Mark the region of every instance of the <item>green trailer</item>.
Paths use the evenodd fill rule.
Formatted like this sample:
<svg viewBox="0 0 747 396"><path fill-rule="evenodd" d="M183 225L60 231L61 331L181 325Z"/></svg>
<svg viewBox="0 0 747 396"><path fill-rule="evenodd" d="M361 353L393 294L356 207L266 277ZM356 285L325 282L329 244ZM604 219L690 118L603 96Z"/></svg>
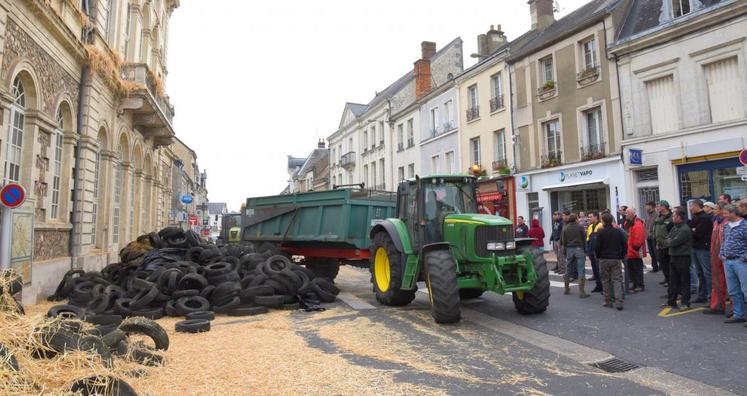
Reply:
<svg viewBox="0 0 747 396"><path fill-rule="evenodd" d="M368 267L370 255L369 233L375 225L394 215L396 202L394 193L357 189L338 189L336 190L247 198L243 221L242 241L253 244L259 252L270 250L296 256L303 256L303 263L318 275L334 279L339 269L340 263Z"/></svg>

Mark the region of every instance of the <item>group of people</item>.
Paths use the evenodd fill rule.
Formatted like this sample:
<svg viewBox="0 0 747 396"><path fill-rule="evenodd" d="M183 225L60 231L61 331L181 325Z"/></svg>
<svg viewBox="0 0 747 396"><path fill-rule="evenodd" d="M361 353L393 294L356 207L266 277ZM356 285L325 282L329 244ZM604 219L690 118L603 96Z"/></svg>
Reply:
<svg viewBox="0 0 747 396"><path fill-rule="evenodd" d="M735 203L728 194L722 194L717 203L693 200L685 207L673 207L665 200L647 203L644 212L639 216L635 208L620 206L615 216L608 208L598 213L573 213L566 211L554 213L550 240L558 262L553 272L564 275L564 294L571 294L570 283L577 279L580 299L589 297L586 287L587 281L595 281L595 287L590 292L603 292L605 306L622 310L624 294L641 292L645 290L643 257L651 256L652 272L662 272L665 278L659 283L667 287L666 302L663 306L682 311L690 309L692 303L709 303L703 313L725 315L725 323L746 323L745 298L747 294L747 198ZM529 229L521 218L517 223L517 235L534 237L536 246L541 246L544 233L534 218ZM588 256L594 277L587 280L585 263Z"/></svg>

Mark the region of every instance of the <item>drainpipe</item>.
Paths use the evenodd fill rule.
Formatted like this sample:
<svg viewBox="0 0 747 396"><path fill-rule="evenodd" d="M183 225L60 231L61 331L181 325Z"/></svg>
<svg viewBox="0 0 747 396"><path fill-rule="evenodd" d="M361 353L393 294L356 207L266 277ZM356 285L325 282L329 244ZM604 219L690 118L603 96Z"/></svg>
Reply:
<svg viewBox="0 0 747 396"><path fill-rule="evenodd" d="M517 142L516 135L514 119L513 94L513 88L511 74L511 66L512 65L508 64L508 70L509 92L509 109L512 137L513 168L514 174L518 170L517 163L516 146Z"/></svg>

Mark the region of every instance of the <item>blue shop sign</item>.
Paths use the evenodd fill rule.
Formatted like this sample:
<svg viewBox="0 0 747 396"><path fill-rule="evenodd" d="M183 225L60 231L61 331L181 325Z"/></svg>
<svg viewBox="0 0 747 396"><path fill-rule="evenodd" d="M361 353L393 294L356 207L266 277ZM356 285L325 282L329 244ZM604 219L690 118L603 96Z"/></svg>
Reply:
<svg viewBox="0 0 747 396"><path fill-rule="evenodd" d="M183 195L181 198L181 202L185 204L189 204L193 202L193 197L190 195Z"/></svg>
<svg viewBox="0 0 747 396"><path fill-rule="evenodd" d="M632 165L643 165L642 153L642 149L629 149L629 164Z"/></svg>

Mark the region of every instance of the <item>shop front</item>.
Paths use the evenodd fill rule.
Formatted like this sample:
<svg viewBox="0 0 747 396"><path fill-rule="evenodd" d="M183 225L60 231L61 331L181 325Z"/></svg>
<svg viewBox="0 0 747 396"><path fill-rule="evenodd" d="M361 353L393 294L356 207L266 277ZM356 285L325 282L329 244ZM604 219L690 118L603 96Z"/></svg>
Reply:
<svg viewBox="0 0 747 396"><path fill-rule="evenodd" d="M607 209L615 210L619 205L628 205L624 183L624 168L622 162L619 158L610 158L569 166L551 168L546 170L523 173L516 176L519 183L519 188L516 195L518 214L527 217L539 219L548 239L550 232L553 212L567 210L574 213L585 212L597 212Z"/></svg>
<svg viewBox="0 0 747 396"><path fill-rule="evenodd" d="M676 166L680 186L679 193L680 203L683 204L693 199L716 202L720 194L728 194L735 200L747 197L747 183L737 171L742 165L736 156L734 157L710 161L682 163Z"/></svg>
<svg viewBox="0 0 747 396"><path fill-rule="evenodd" d="M513 176L497 176L484 180L479 180L477 190L478 190L477 201L480 209L483 213L496 215L510 219L515 223L516 215L516 203L515 196L516 188Z"/></svg>

